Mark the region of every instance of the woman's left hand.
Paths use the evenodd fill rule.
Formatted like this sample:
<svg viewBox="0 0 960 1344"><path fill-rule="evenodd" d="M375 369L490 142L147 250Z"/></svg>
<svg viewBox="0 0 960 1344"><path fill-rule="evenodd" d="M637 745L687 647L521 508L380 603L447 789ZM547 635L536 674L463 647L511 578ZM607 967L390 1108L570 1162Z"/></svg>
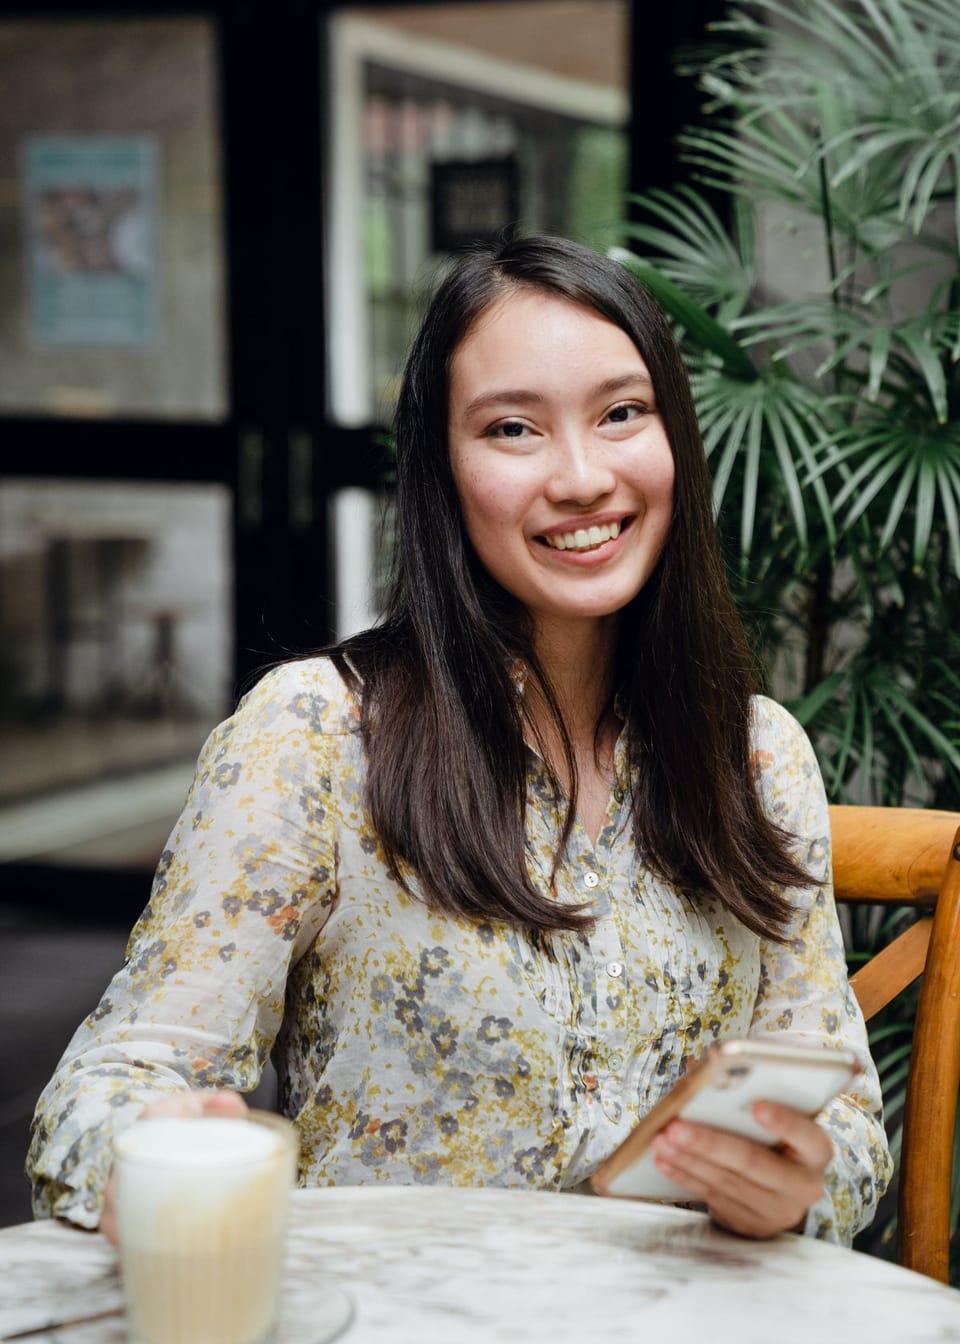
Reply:
<svg viewBox="0 0 960 1344"><path fill-rule="evenodd" d="M824 1173L833 1153L832 1142L824 1129L809 1118L787 1106L762 1101L753 1105L753 1118L773 1135L778 1145L774 1148L703 1125L674 1119L652 1142L658 1169L706 1205L713 1219L722 1227L745 1236L764 1238L785 1230L801 1230L809 1208L824 1192Z"/></svg>

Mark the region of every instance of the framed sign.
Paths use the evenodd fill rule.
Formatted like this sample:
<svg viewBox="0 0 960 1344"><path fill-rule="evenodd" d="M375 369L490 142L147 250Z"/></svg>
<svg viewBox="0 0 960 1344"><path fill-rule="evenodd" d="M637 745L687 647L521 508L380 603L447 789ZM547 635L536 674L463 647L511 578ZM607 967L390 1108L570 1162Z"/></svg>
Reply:
<svg viewBox="0 0 960 1344"><path fill-rule="evenodd" d="M66 345L136 347L155 344L158 333L157 220L158 146L149 136L72 135L32 137L24 142L22 156L25 211L24 238L29 285L29 322L32 341L41 347Z"/></svg>
<svg viewBox="0 0 960 1344"><path fill-rule="evenodd" d="M516 157L479 160L450 160L431 163L431 248L435 253L452 252L476 242L494 240L519 219L519 171Z"/></svg>

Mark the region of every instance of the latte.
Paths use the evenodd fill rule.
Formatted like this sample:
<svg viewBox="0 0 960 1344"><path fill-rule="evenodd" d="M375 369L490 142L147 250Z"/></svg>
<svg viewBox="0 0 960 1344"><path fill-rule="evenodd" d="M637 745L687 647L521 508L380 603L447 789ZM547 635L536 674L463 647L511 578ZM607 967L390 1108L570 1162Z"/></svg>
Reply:
<svg viewBox="0 0 960 1344"><path fill-rule="evenodd" d="M116 1202L121 1261L131 1338L141 1344L254 1344L268 1336L276 1316L288 1194L295 1172L294 1128L281 1118L254 1112L250 1117L153 1118L132 1125L116 1142Z"/></svg>

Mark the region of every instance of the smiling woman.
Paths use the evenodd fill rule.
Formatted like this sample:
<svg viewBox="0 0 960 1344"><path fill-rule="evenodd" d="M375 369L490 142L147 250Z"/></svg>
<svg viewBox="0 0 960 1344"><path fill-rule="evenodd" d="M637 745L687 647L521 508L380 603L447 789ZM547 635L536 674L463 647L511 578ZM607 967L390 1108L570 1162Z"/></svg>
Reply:
<svg viewBox="0 0 960 1344"><path fill-rule="evenodd" d="M749 660L719 559L704 457L681 357L660 311L618 265L564 240L539 237L471 253L458 260L436 295L409 357L397 417L398 537L395 580L383 625L269 674L210 738L122 972L76 1036L38 1107L31 1158L37 1210L108 1227L111 1136L154 1106L183 1111L240 1105L272 1051L284 1110L299 1127L303 1184L388 1182L571 1188L583 1183L713 1039L758 1036L854 1050L862 1073L817 1121L785 1106L758 1105L753 1116L776 1147L686 1123L666 1131L656 1152L660 1170L730 1229L760 1237L793 1227L844 1242L870 1217L890 1169L862 1018L849 991L831 887L827 806L813 754L800 728L777 704L752 694Z"/></svg>
<svg viewBox="0 0 960 1344"><path fill-rule="evenodd" d="M565 646L568 664L575 639L599 640L614 627L616 614L640 592L656 565L667 536L672 511L673 457L655 402L649 373L635 345L623 330L586 307L532 288L505 294L475 324L453 355L450 383L450 460L467 534L484 568L530 613L537 642ZM522 368L528 387L509 391L517 370Z"/></svg>

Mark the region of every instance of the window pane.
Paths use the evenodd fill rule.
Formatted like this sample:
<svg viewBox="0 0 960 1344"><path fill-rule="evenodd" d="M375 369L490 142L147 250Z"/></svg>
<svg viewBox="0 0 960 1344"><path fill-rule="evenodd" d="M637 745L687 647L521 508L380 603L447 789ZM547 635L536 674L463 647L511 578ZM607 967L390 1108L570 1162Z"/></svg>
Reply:
<svg viewBox="0 0 960 1344"><path fill-rule="evenodd" d="M45 861L152 867L185 796L199 747L212 726L230 710L232 658L230 495L224 487L10 479L0 483L0 861Z"/></svg>
<svg viewBox="0 0 960 1344"><path fill-rule="evenodd" d="M0 30L0 413L218 420L226 415L222 230L214 31L201 20L105 21L1 23Z"/></svg>

